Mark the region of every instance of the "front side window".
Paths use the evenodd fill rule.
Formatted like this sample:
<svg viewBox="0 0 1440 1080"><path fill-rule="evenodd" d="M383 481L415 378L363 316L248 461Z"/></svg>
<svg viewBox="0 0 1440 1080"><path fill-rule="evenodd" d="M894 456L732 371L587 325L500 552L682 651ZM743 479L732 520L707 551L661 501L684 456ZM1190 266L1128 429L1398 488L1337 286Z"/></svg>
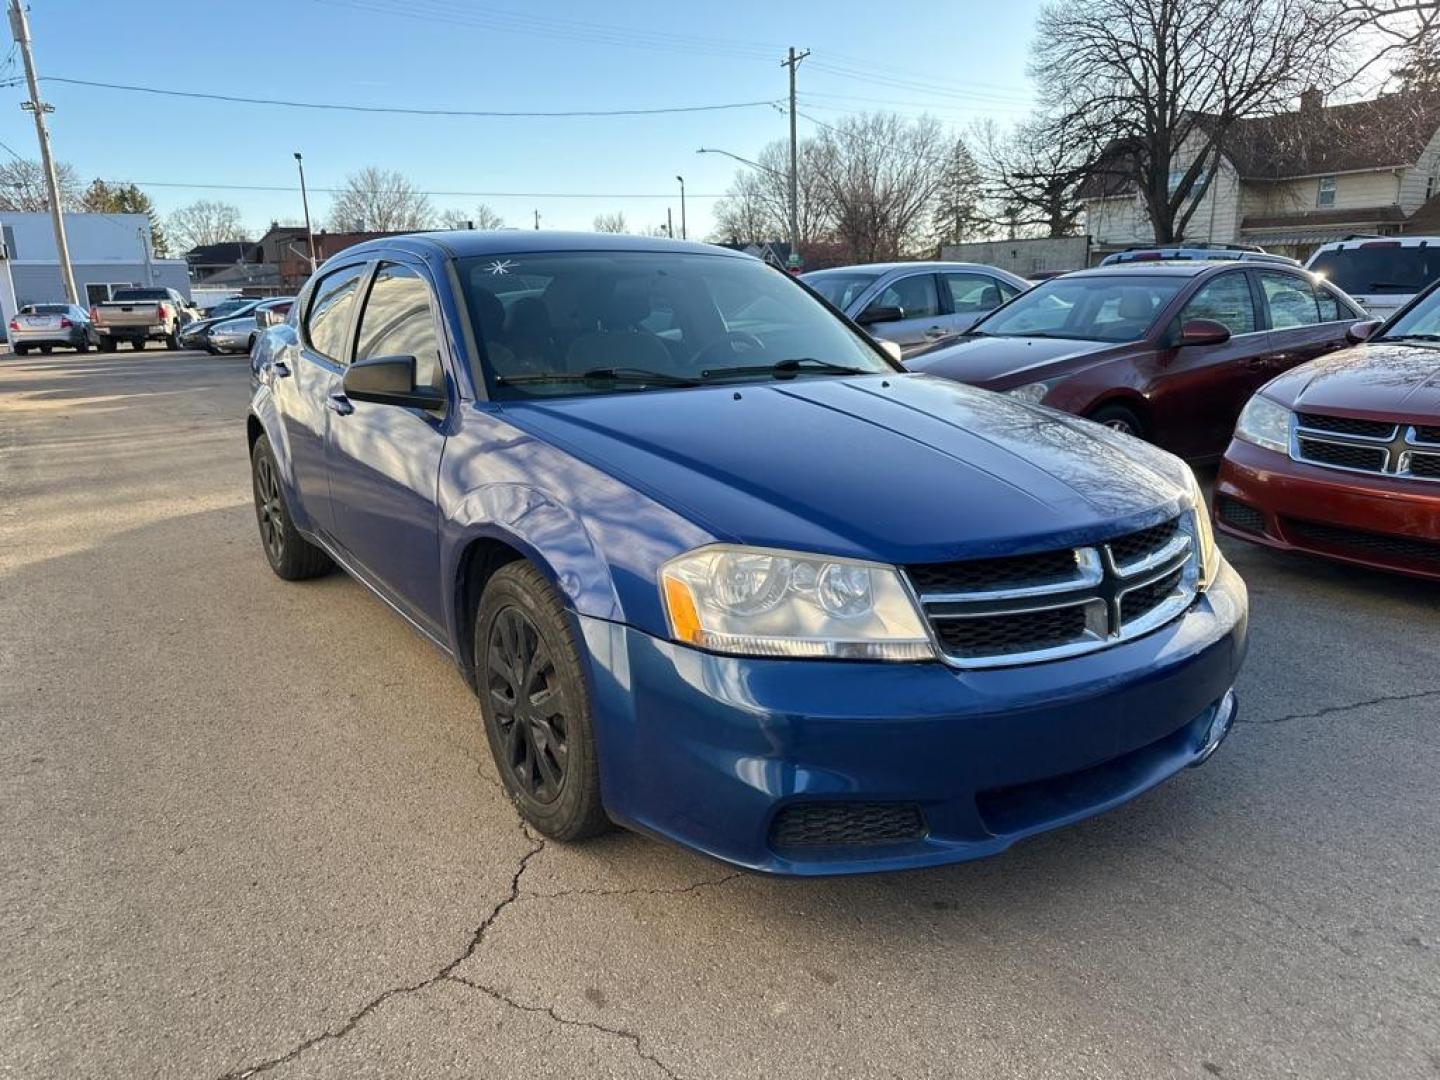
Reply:
<svg viewBox="0 0 1440 1080"><path fill-rule="evenodd" d="M1120 274L1057 278L1041 283L977 324L971 332L985 336L1046 337L1121 343L1140 340L1146 335L1161 312L1189 279L1181 276L1147 276Z"/></svg>
<svg viewBox="0 0 1440 1080"><path fill-rule="evenodd" d="M1396 319L1393 325L1387 327L1382 339L1392 339L1408 337L1440 341L1440 291L1434 291Z"/></svg>
<svg viewBox="0 0 1440 1080"><path fill-rule="evenodd" d="M805 282L834 306L843 311L848 309L879 277L878 273L836 270L815 272L802 276Z"/></svg>
<svg viewBox="0 0 1440 1080"><path fill-rule="evenodd" d="M1312 325L1323 321L1315 293L1309 282L1295 276L1266 271L1258 274L1272 329L1280 330Z"/></svg>
<svg viewBox="0 0 1440 1080"><path fill-rule="evenodd" d="M362 264L335 270L316 284L305 322L305 334L311 348L332 361L346 364L345 346L357 289L366 266Z"/></svg>
<svg viewBox="0 0 1440 1080"><path fill-rule="evenodd" d="M1334 206L1336 201L1337 181L1334 176L1320 178L1318 184L1316 205L1320 208L1329 208Z"/></svg>
<svg viewBox="0 0 1440 1080"><path fill-rule="evenodd" d="M482 347L486 380L492 397L509 398L628 392L666 387L894 371L883 355L787 275L751 258L668 252L592 251L528 253L460 259L457 264L476 338Z"/></svg>
<svg viewBox="0 0 1440 1080"><path fill-rule="evenodd" d="M1244 273L1232 272L1220 275L1201 287L1182 310L1179 320L1180 325L1192 320L1203 319L1219 323L1227 327L1233 337L1256 331L1255 307L1248 282Z"/></svg>
<svg viewBox="0 0 1440 1080"><path fill-rule="evenodd" d="M952 310L959 314L967 314L988 312L1019 293L1017 290L998 280L987 275L968 273L950 273L943 275L951 300Z"/></svg>
<svg viewBox="0 0 1440 1080"><path fill-rule="evenodd" d="M411 268L396 264L382 264L376 274L361 314L356 336L356 360L382 357L411 356L415 357L416 385L440 390L444 387L443 369L427 283Z"/></svg>
<svg viewBox="0 0 1440 1080"><path fill-rule="evenodd" d="M934 274L914 274L898 280L885 287L877 298L871 302L871 307L895 307L903 310L905 318L925 318L938 316L941 310Z"/></svg>

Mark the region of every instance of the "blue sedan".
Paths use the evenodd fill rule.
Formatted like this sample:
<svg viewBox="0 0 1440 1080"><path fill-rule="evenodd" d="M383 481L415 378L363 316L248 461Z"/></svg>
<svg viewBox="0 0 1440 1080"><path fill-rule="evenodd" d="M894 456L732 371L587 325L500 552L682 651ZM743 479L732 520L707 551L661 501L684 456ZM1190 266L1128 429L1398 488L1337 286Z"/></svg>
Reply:
<svg viewBox="0 0 1440 1080"><path fill-rule="evenodd" d="M587 234L464 232L383 238L348 249L318 268L284 323L263 333L253 356L256 384L247 422L257 523L269 567L289 581L344 568L451 658L479 697L481 723L505 787L525 820L550 837L577 841L617 823L758 871L814 875L917 867L995 854L1021 838L1116 806L1215 752L1236 714L1232 687L1246 647L1246 589L1215 547L1196 479L1180 460L1138 441L1031 404L899 369L873 341L790 278L750 257L700 244Z"/></svg>

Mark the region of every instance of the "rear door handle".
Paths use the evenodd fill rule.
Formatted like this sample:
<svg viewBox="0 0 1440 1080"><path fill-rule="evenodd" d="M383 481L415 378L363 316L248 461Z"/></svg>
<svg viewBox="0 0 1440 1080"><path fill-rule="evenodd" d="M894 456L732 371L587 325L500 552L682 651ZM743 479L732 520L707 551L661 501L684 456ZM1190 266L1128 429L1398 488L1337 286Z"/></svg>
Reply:
<svg viewBox="0 0 1440 1080"><path fill-rule="evenodd" d="M354 410L353 404L343 393L336 393L329 396L326 401L326 407L341 416L353 414Z"/></svg>

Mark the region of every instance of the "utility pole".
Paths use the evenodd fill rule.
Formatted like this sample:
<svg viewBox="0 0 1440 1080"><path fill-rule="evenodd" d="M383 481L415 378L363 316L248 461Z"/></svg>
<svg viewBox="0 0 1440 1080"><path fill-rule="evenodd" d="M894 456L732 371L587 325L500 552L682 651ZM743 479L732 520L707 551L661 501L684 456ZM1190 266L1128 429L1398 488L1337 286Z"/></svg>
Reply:
<svg viewBox="0 0 1440 1080"><path fill-rule="evenodd" d="M78 304L79 300L74 280L59 193L56 171L51 153L49 135L44 117L46 113L53 112L53 106L41 102L26 12L22 0L11 0L9 15L13 36L23 56L30 99L20 105L22 110L33 112L43 169L45 173L62 283L69 304Z"/></svg>
<svg viewBox="0 0 1440 1080"><path fill-rule="evenodd" d="M780 63L789 69L789 97L790 161L788 181L788 204L790 242L791 252L787 261L792 272L798 270L802 264L799 252L798 217L798 169L796 91L796 73L799 65L810 53L809 49L797 54L793 46L788 49L788 57Z"/></svg>
<svg viewBox="0 0 1440 1080"><path fill-rule="evenodd" d="M298 168L303 211L308 243L309 259L312 275L316 269L317 265L315 240L308 205L308 197L303 166L302 154L298 151L293 154Z"/></svg>
<svg viewBox="0 0 1440 1080"><path fill-rule="evenodd" d="M145 282L147 286L154 286L155 282L151 258L151 247L147 227L142 227L137 230L144 254Z"/></svg>
<svg viewBox="0 0 1440 1080"><path fill-rule="evenodd" d="M683 176L677 175L675 179L679 182L680 192L681 224L681 240L688 239L688 234L686 220L686 205L685 182ZM673 239L673 229L671 235Z"/></svg>
<svg viewBox="0 0 1440 1080"><path fill-rule="evenodd" d="M539 232L540 226L540 215L537 208L534 212L534 230Z"/></svg>
<svg viewBox="0 0 1440 1080"><path fill-rule="evenodd" d="M673 219L672 209L667 206L666 236L672 240L674 238Z"/></svg>

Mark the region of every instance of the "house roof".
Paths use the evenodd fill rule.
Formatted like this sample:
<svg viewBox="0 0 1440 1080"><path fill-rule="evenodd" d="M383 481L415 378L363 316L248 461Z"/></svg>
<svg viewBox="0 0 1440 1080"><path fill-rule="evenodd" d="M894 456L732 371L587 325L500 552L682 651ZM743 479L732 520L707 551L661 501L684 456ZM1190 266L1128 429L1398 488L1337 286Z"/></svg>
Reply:
<svg viewBox="0 0 1440 1080"><path fill-rule="evenodd" d="M1440 95L1404 91L1361 102L1308 108L1237 122L1226 136L1224 154L1243 179L1261 181L1369 170L1416 163L1440 126ZM1124 195L1134 191L1129 148L1117 143L1101 155L1100 163L1080 187L1081 199L1095 199Z"/></svg>
<svg viewBox="0 0 1440 1080"><path fill-rule="evenodd" d="M1422 205L1406 222L1405 229L1407 233L1440 234L1440 194L1437 194Z"/></svg>
<svg viewBox="0 0 1440 1080"><path fill-rule="evenodd" d="M215 265L257 261L259 257L258 245L254 241L238 240L197 246L184 253L184 258L192 264Z"/></svg>
<svg viewBox="0 0 1440 1080"><path fill-rule="evenodd" d="M1398 223L1406 220L1403 209L1397 205L1352 209L1317 209L1277 215L1246 216L1241 224L1244 230L1272 228L1342 225L1353 224L1360 225Z"/></svg>

